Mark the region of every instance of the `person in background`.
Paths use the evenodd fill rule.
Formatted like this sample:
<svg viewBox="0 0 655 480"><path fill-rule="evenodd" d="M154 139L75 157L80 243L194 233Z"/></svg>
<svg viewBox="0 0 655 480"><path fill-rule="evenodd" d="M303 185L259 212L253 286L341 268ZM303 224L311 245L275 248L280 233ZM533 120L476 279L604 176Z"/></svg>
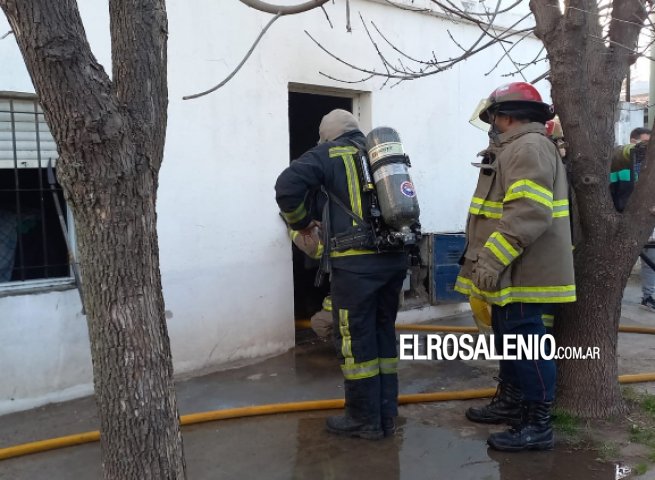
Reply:
<svg viewBox="0 0 655 480"><path fill-rule="evenodd" d="M617 147L612 158L610 178L610 191L616 210L622 213L638 179L642 164L645 159L646 148L651 136L651 130L639 127L631 131L629 144ZM655 314L655 271L648 263L655 264L655 230L641 252L641 282L642 294L641 307Z"/></svg>

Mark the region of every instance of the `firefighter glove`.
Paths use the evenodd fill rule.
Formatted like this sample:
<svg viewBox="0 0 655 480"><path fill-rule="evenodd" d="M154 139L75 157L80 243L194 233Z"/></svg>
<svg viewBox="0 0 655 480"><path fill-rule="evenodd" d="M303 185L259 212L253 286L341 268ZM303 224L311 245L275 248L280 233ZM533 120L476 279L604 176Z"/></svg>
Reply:
<svg viewBox="0 0 655 480"><path fill-rule="evenodd" d="M479 257L473 267L471 280L476 287L483 291L493 291L497 290L501 270L499 270L497 266L492 263L487 261L484 257Z"/></svg>

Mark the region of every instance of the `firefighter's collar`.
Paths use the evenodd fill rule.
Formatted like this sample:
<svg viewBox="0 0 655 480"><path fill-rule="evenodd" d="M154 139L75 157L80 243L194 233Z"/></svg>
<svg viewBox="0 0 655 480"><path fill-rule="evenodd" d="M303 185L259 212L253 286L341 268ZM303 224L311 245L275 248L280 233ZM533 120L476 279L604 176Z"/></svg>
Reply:
<svg viewBox="0 0 655 480"><path fill-rule="evenodd" d="M537 133L545 135L545 125L537 122L531 122L517 127L507 132L498 135L495 145L499 147L516 139L519 137L529 133Z"/></svg>

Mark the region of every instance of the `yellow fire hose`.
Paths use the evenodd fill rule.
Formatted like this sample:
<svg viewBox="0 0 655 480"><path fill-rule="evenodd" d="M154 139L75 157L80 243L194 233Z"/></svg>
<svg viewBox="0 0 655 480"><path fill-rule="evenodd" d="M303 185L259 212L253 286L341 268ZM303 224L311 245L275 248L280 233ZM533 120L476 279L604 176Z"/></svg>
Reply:
<svg viewBox="0 0 655 480"><path fill-rule="evenodd" d="M340 409L344 407L344 399L323 400L270 404L217 410L180 416L180 424L184 426L220 420L288 413L335 409ZM98 441L100 437L100 431L93 431L16 445L0 449L0 460L8 459L41 452ZM493 396L496 390L494 387L481 389L399 395L399 404L405 404L486 398ZM397 330L448 332L478 332L477 327L419 325L397 325ZM630 383L655 382L655 372L649 373L623 375L619 376L619 383ZM629 333L655 334L655 328L643 327L621 326L618 331ZM309 328L309 321L297 321L296 325L300 328Z"/></svg>
<svg viewBox="0 0 655 480"><path fill-rule="evenodd" d="M416 331L437 332L470 333L478 333L479 331L478 327L458 326L434 325L400 324L396 324L396 330L401 331ZM620 325L619 328L619 332L624 333L648 334L655 335L655 327L644 327ZM308 320L297 320L295 324L297 328L311 328L310 321Z"/></svg>

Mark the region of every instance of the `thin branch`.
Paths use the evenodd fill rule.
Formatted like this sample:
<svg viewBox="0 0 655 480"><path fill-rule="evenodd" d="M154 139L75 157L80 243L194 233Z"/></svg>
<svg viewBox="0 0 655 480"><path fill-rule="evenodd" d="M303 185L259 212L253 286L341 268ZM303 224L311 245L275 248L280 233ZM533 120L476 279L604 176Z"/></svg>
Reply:
<svg viewBox="0 0 655 480"><path fill-rule="evenodd" d="M351 20L351 13L349 0L346 0L346 20L347 18L346 30L348 33L352 33Z"/></svg>
<svg viewBox="0 0 655 480"><path fill-rule="evenodd" d="M593 35L589 35L589 38L593 40L603 44L608 43L623 49L627 51L629 55L639 56L647 59L651 61L655 61L655 58L649 56L639 52L629 47L612 40L608 38L604 38Z"/></svg>
<svg viewBox="0 0 655 480"><path fill-rule="evenodd" d="M523 2L523 0L516 0L515 2L506 8L499 10L498 14L506 13L512 10L517 6ZM486 16L488 13L467 12L467 15L472 16ZM441 6L441 2L437 0L430 0L434 3ZM447 0L454 8L459 9L455 4ZM479 3L484 3L484 0L483 0Z"/></svg>
<svg viewBox="0 0 655 480"><path fill-rule="evenodd" d="M195 99L206 95L215 91L224 85L241 69L253 52L259 42L266 32L275 21L283 15L281 13L277 13L266 25L259 34L257 38L245 56L238 65L225 79L215 86L203 92L183 97L183 100Z"/></svg>
<svg viewBox="0 0 655 480"><path fill-rule="evenodd" d="M534 84L548 77L550 73L550 70L547 70L547 71L540 75L530 82L528 83Z"/></svg>
<svg viewBox="0 0 655 480"><path fill-rule="evenodd" d="M435 62L430 61L430 62L420 60L412 57L402 51L398 48L391 42L384 35L372 20L371 23L377 32L384 41L394 50L400 54L404 57L414 62L427 65L437 62L435 58Z"/></svg>
<svg viewBox="0 0 655 480"><path fill-rule="evenodd" d="M512 45L508 50L503 42L499 42L504 52L504 53L496 64L485 76L487 75L497 67L503 58L507 57L511 61L515 68L520 74L524 81L527 81L526 77L523 74L519 67L510 54L511 50L523 41L531 32L528 32L519 38L519 40ZM496 33L495 28L492 27L494 33Z"/></svg>
<svg viewBox="0 0 655 480"><path fill-rule="evenodd" d="M351 81L340 79L332 76L323 72L319 71L318 73L323 76L329 79L339 82L343 83L352 84L362 83L369 80L374 77L374 75L370 75L363 78L359 80Z"/></svg>
<svg viewBox="0 0 655 480"><path fill-rule="evenodd" d="M14 33L13 30L10 30L1 37L0 36L0 40L4 40L6 38L10 35Z"/></svg>
<svg viewBox="0 0 655 480"><path fill-rule="evenodd" d="M489 71L484 74L487 76L493 72L500 64L505 57L508 57L513 64L514 62L510 56L510 52L530 35L534 32L531 30L522 35L509 49L505 49L504 45L501 41L504 51L504 53L499 59L496 63Z"/></svg>
<svg viewBox="0 0 655 480"><path fill-rule="evenodd" d="M323 5L321 5L321 9L325 15L326 18L329 24L331 29L335 28L334 27L332 23L328 13Z"/></svg>
<svg viewBox="0 0 655 480"><path fill-rule="evenodd" d="M321 6L328 2L330 0L310 0L298 5L286 6L275 5L270 3L259 0L238 0L243 4L254 9L267 13L285 16L305 12Z"/></svg>
<svg viewBox="0 0 655 480"><path fill-rule="evenodd" d="M382 0L386 3L392 6L401 10L416 12L428 12L433 11L429 8L423 8L407 6L394 2L390 0Z"/></svg>

